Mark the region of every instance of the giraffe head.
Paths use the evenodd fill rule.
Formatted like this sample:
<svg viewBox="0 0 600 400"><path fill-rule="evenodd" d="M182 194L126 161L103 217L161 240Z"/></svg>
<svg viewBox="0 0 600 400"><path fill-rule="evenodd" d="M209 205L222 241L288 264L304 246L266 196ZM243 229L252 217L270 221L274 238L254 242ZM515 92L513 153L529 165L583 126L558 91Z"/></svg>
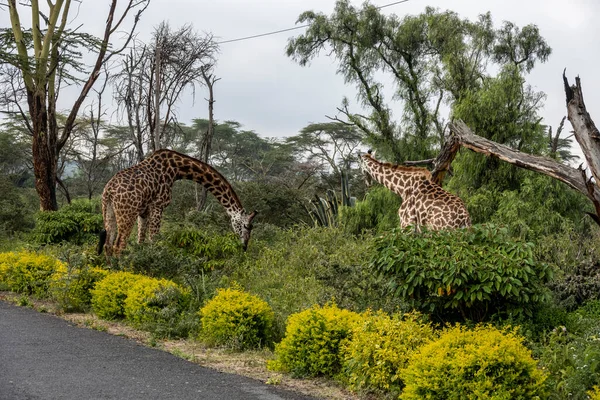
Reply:
<svg viewBox="0 0 600 400"><path fill-rule="evenodd" d="M360 168L363 173L365 181L365 185L369 188L372 184L373 178L371 174L370 170L367 164L368 160L371 160L374 156L375 152L370 149L369 149L367 153L359 156L359 162Z"/></svg>
<svg viewBox="0 0 600 400"><path fill-rule="evenodd" d="M252 228L253 228L252 222L257 213L257 211L247 214L242 210L231 215L231 223L234 231L240 238L244 251L246 251L250 237Z"/></svg>

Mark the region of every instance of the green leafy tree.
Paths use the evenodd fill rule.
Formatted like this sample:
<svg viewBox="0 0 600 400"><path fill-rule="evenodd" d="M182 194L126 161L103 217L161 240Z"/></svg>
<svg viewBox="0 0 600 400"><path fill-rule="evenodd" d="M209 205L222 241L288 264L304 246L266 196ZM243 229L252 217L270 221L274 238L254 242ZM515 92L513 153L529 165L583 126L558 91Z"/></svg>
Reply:
<svg viewBox="0 0 600 400"><path fill-rule="evenodd" d="M488 76L487 65L495 64L501 66L512 65L525 71L531 70L537 61L545 61L551 51L533 24L520 28L508 21L498 29L494 29L490 14L481 15L475 22L460 18L456 13L428 8L419 15L400 18L394 14L388 15L381 13L379 8L367 2L360 8L353 7L348 0L338 0L331 16L308 11L300 15L298 22L309 25L305 34L289 40L286 54L302 65L306 65L326 48L338 64L338 73L357 88L359 104L371 114L364 115L350 111L349 101L344 99L339 110L346 118L347 122L355 125L365 133L367 141L388 159L398 162L432 157L443 140L444 117L441 106L446 102L451 104L482 87ZM393 99L401 102L402 113L393 120L392 107L384 98L382 82L378 80L382 73L392 76L394 82Z"/></svg>
<svg viewBox="0 0 600 400"><path fill-rule="evenodd" d="M100 69L114 56L127 46L141 14L148 4L147 0L128 4L116 11L119 2L115 0L110 1L103 37L99 39L78 29L69 29L71 0L59 0L42 3L34 0L18 5L16 0L7 0L11 27L0 30L2 45L0 55L0 64L8 65L14 72L20 85L17 90L22 92L11 97L11 106L23 119L32 137L32 157L36 186L42 210L56 210L58 206L56 198L57 165L60 153L72 132L80 108L99 76ZM61 87L70 83L82 84L81 90L72 106L64 124L58 125L56 109ZM123 30L127 17L138 8L131 30L121 48L112 47L112 33ZM96 57L92 67L88 71L83 61L83 48L96 52ZM21 18L24 7L30 7L30 28L26 28Z"/></svg>

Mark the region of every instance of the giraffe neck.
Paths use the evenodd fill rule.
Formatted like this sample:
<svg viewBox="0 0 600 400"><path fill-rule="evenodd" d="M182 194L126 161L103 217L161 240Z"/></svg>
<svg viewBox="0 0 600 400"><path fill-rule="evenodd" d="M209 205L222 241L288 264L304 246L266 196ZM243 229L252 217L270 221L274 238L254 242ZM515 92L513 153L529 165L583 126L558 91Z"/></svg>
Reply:
<svg viewBox="0 0 600 400"><path fill-rule="evenodd" d="M421 182L426 179L431 180L431 174L426 168L410 167L387 163L382 163L368 155L364 157L364 165L368 173L377 181L401 196L404 197L412 193L413 189Z"/></svg>
<svg viewBox="0 0 600 400"><path fill-rule="evenodd" d="M159 159L161 164L173 181L182 179L191 180L200 184L213 194L224 208L230 217L237 216L243 213L244 209L239 199L232 186L223 175L218 172L215 168L201 161L186 155L170 150L159 150L150 157Z"/></svg>

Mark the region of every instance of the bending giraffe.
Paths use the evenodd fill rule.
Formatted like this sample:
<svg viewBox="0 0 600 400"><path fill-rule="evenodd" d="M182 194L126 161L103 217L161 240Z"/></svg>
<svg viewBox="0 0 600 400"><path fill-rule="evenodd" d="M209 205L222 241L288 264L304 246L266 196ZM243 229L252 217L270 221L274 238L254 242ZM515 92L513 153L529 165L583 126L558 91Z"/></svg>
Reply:
<svg viewBox="0 0 600 400"><path fill-rule="evenodd" d="M398 211L401 228L413 225L418 232L422 225L432 230L453 229L471 226L470 216L462 199L448 192L432 181L431 173L425 168L401 166L388 163L383 163L375 159L370 153L361 156L361 167L364 172L397 194L402 198L402 205Z"/></svg>
<svg viewBox="0 0 600 400"><path fill-rule="evenodd" d="M171 201L172 187L176 180L187 179L201 184L214 195L225 209L230 218L233 229L240 237L244 250L246 250L252 228L252 221L258 212L247 214L231 185L219 172L206 163L175 151L163 149L157 151L138 164L123 170L114 175L105 186L102 197L102 205L105 230L100 234L99 255L105 247L107 256L119 254L126 246L127 241L137 217L138 223L138 243L144 242L148 230L150 240L159 232L163 211Z"/></svg>

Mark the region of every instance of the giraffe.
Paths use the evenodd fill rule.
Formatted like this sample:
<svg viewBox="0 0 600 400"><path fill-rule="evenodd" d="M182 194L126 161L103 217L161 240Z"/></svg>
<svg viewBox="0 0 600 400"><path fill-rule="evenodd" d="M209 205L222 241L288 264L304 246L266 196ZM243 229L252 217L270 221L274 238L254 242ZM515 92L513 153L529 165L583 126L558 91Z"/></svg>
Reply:
<svg viewBox="0 0 600 400"><path fill-rule="evenodd" d="M432 230L451 229L471 226L470 216L462 199L448 192L433 182L431 173L426 168L404 166L381 162L375 159L370 152L361 156L361 168L366 174L384 185L402 198L402 205L398 211L401 227L413 226L418 233L422 225Z"/></svg>
<svg viewBox="0 0 600 400"><path fill-rule="evenodd" d="M101 233L98 254L106 247L106 256L117 255L124 249L136 219L138 220L138 243L144 242L148 230L150 239L159 232L163 211L171 201L172 187L176 180L185 179L192 180L203 185L216 197L229 215L234 232L239 235L244 250L246 250L252 228L252 222L258 211L247 214L230 183L213 167L199 160L172 150L162 149L156 151L140 163L115 174L105 186L102 197L102 205L105 230Z"/></svg>

